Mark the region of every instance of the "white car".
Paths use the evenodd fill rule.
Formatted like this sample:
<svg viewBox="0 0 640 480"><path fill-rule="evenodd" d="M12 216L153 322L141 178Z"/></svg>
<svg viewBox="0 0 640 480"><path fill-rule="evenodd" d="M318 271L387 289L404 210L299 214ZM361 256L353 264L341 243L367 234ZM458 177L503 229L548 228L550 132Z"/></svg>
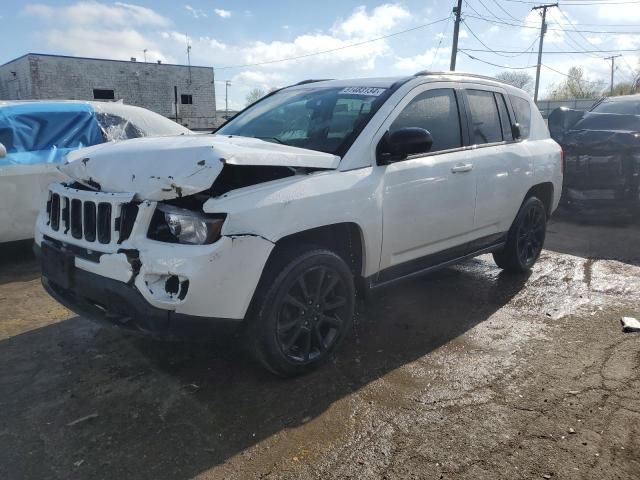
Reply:
<svg viewBox="0 0 640 480"><path fill-rule="evenodd" d="M276 91L241 112L213 135L137 139L71 152L61 169L76 181L51 185L49 200L37 223L36 242L41 248L44 286L59 302L88 317L159 334L181 334L193 325L231 324L242 328L248 346L258 360L272 372L285 376L303 373L327 359L350 329L357 291L367 291L480 254L492 252L499 267L520 273L532 268L544 244L546 220L557 207L562 187L562 153L530 97L523 91L481 76L426 72L409 77L306 82Z"/></svg>
<svg viewBox="0 0 640 480"><path fill-rule="evenodd" d="M190 130L160 115L145 109L116 102L97 102L54 100L38 101L0 101L0 243L33 238L34 227L38 213L47 196L47 186L52 182L67 179L57 168L68 151L101 143L145 136L192 134Z"/></svg>

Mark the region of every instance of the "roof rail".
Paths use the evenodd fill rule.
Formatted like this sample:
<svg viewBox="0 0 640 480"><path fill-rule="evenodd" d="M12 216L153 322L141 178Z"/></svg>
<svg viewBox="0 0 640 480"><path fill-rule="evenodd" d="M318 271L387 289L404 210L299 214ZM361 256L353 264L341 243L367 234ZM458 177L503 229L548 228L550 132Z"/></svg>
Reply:
<svg viewBox="0 0 640 480"><path fill-rule="evenodd" d="M309 79L298 82L290 86L295 86L307 84L324 81L332 80L334 79Z"/></svg>
<svg viewBox="0 0 640 480"><path fill-rule="evenodd" d="M450 71L432 71L425 70L414 73L414 76L443 75L455 75L471 77L489 80L498 81L493 77L479 74L469 73Z"/></svg>

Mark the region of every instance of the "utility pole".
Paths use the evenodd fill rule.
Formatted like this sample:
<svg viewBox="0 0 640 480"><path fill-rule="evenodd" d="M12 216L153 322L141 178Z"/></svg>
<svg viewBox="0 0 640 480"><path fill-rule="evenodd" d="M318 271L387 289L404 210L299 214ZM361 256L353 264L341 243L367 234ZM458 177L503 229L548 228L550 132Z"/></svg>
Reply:
<svg viewBox="0 0 640 480"><path fill-rule="evenodd" d="M450 71L455 71L458 46L459 28L461 20L461 16L462 0L457 0L457 6L453 8L453 12L456 16L454 24L453 41L451 55L450 67Z"/></svg>
<svg viewBox="0 0 640 480"><path fill-rule="evenodd" d="M613 96L614 84L614 78L615 62L615 58L621 57L623 55L613 55L609 57L605 57L604 60L611 60L611 66L610 87L610 95Z"/></svg>
<svg viewBox="0 0 640 480"><path fill-rule="evenodd" d="M534 102L537 102L538 98L539 86L540 73L542 56L544 35L545 35L547 27L546 22L546 13L548 8L558 7L558 2L553 4L548 4L536 6L531 9L534 10L542 10L542 17L539 47L537 66L535 83L534 96Z"/></svg>
<svg viewBox="0 0 640 480"><path fill-rule="evenodd" d="M231 82L230 80L226 80L225 83L225 120L228 120L229 116L228 111L228 87L231 86Z"/></svg>

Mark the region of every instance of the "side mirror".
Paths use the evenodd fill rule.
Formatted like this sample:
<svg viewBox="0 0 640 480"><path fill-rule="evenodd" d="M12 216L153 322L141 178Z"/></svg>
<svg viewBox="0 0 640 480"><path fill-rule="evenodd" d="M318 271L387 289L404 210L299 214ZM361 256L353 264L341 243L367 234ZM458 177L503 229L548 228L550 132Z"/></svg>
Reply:
<svg viewBox="0 0 640 480"><path fill-rule="evenodd" d="M6 157L7 153L6 147L1 143L0 144L0 158L2 158Z"/></svg>
<svg viewBox="0 0 640 480"><path fill-rule="evenodd" d="M397 130L391 133L387 132L383 137L377 149L378 164L386 164L403 160L409 155L422 153L426 153L431 149L433 142L430 132L422 128L416 127L406 127Z"/></svg>
<svg viewBox="0 0 640 480"><path fill-rule="evenodd" d="M514 139L515 140L519 140L521 137L521 131L519 123L513 123L511 127L512 135Z"/></svg>
<svg viewBox="0 0 640 480"><path fill-rule="evenodd" d="M560 107L553 110L548 117L548 127L552 138L557 141L561 140L565 133L569 130L584 116L585 112L580 110L575 110L565 107Z"/></svg>

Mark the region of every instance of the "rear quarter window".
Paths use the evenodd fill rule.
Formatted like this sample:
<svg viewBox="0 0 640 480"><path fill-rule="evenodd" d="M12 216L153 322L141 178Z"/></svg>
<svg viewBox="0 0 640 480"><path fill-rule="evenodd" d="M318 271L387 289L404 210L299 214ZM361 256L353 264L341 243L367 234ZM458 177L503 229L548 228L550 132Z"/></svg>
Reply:
<svg viewBox="0 0 640 480"><path fill-rule="evenodd" d="M520 127L521 138L524 139L528 138L530 134L531 118L531 107L529 102L525 99L515 96L510 96L512 105L514 112L516 121Z"/></svg>

